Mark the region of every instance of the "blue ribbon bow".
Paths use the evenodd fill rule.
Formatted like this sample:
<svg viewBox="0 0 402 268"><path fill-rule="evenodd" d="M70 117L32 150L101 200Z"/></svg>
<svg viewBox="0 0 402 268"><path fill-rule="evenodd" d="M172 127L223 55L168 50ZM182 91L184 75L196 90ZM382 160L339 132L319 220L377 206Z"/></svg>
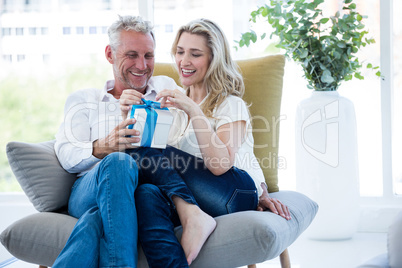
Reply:
<svg viewBox="0 0 402 268"><path fill-rule="evenodd" d="M132 105L131 114L130 113L130 118L134 118L135 109L145 109L147 115L142 136L141 144L140 146L146 147L150 147L152 142L157 122L158 114L155 110L157 109L162 110L168 110L168 108L167 107L163 108L160 107L160 103L158 102L153 101L149 100L141 99L142 100L144 104L136 105ZM132 130L134 125L133 125L129 125L128 128Z"/></svg>

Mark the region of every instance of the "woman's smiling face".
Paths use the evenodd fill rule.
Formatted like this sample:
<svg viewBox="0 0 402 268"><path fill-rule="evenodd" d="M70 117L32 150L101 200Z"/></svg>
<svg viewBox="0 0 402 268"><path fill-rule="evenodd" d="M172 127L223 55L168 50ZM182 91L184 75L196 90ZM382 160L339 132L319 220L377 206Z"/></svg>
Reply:
<svg viewBox="0 0 402 268"><path fill-rule="evenodd" d="M210 49L207 45L206 37L200 35L183 32L180 37L176 49L175 58L176 64L178 68L181 80L181 83L185 86L202 87L204 79L210 64L211 60L211 53Z"/></svg>

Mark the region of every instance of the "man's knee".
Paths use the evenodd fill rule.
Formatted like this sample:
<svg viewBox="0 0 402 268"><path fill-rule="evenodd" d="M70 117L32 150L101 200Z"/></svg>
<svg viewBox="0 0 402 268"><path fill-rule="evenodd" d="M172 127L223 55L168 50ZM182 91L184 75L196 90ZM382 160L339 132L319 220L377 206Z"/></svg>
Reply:
<svg viewBox="0 0 402 268"><path fill-rule="evenodd" d="M101 167L99 171L105 173L113 174L114 180L122 179L125 183L129 178L137 187L138 181L138 168L136 162L130 156L125 153L119 152L115 152L106 156L100 163Z"/></svg>

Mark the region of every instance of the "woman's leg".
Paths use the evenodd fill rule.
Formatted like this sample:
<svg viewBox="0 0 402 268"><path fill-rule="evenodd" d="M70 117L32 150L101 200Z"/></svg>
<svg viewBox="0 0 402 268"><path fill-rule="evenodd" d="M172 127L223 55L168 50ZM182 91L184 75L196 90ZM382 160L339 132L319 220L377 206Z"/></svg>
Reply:
<svg viewBox="0 0 402 268"><path fill-rule="evenodd" d="M174 227L180 225L178 217L173 205L170 200L166 197L157 186L150 184L143 184L137 188L135 197L138 217L138 232L140 242L147 259L150 268L180 267L188 267L186 256L181 245L177 239L174 232Z"/></svg>
<svg viewBox="0 0 402 268"><path fill-rule="evenodd" d="M253 180L246 172L235 167L233 167L225 173L219 176L212 174L204 164L203 159L194 156L173 147L168 146L163 152L166 158L169 159L171 166L175 169L191 192L201 209L210 215L214 217L236 212L250 210L255 210L258 204L258 194Z"/></svg>
<svg viewBox="0 0 402 268"><path fill-rule="evenodd" d="M182 238L180 242L186 255L187 261L189 265L195 260L205 242L214 230L216 226L216 222L211 216L207 214L203 211L196 205L190 204L185 201L181 198L173 195L173 202L175 206L180 219L181 224L183 228Z"/></svg>
<svg viewBox="0 0 402 268"><path fill-rule="evenodd" d="M206 240L216 227L216 223L214 219L199 208L191 192L181 177L172 166L169 160L163 154L161 150L150 148L142 147L136 149L128 150L127 153L131 155L136 161L139 169L138 171L140 183L149 183L158 186L161 190L170 200L175 206L183 228L183 234L181 239L181 243L189 265L196 258Z"/></svg>
<svg viewBox="0 0 402 268"><path fill-rule="evenodd" d="M137 263L137 217L135 206L134 193L138 183L138 170L135 161L125 153L112 153L104 158L100 163L85 175L77 180L73 187L69 202L69 211L70 215L79 218L83 215L91 208L96 207L99 209L99 213L103 229L102 237L99 238L100 242L100 250L99 267L136 267ZM76 245L72 245L73 249L77 252L83 250ZM83 235L82 240L88 239ZM84 218L83 224L87 223Z"/></svg>

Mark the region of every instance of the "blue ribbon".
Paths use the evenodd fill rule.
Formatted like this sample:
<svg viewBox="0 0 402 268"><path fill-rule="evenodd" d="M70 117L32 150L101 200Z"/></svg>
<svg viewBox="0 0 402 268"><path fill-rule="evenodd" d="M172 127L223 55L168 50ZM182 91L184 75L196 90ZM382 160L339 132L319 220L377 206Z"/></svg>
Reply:
<svg viewBox="0 0 402 268"><path fill-rule="evenodd" d="M134 118L135 109L145 109L147 115L142 136L142 138L140 146L146 147L150 147L152 142L157 122L158 114L155 110L157 109L162 110L168 110L168 108L167 107L163 108L160 107L160 103L149 100L141 99L142 100L144 104L136 105L132 105L131 113L130 118ZM134 125L133 125L129 125L128 128L132 130Z"/></svg>

